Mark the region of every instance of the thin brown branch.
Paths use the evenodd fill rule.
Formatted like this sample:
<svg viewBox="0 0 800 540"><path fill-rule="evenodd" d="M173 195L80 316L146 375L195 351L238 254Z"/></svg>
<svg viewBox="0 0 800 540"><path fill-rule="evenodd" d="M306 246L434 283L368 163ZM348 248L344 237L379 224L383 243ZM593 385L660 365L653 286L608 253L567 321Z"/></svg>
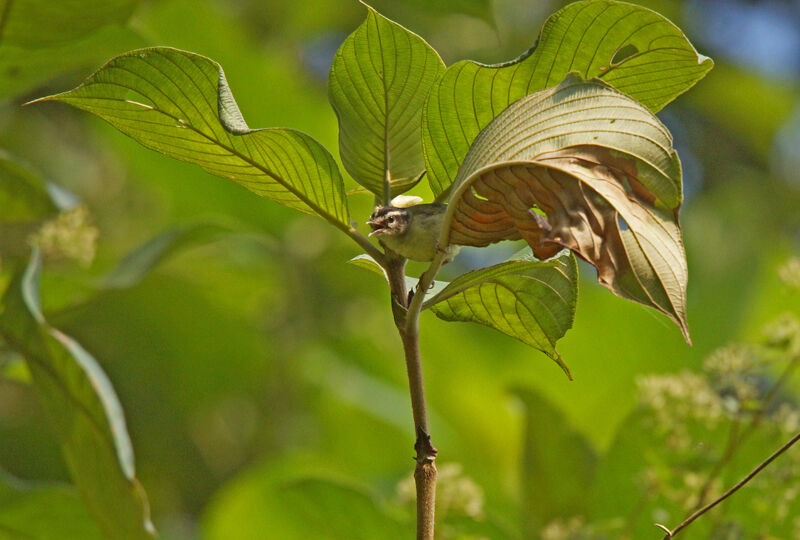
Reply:
<svg viewBox="0 0 800 540"><path fill-rule="evenodd" d="M722 502L744 486L757 475L773 461L800 440L800 432L777 450L753 470L717 499L699 509L694 512L675 528L671 530L660 524L655 525L667 532L662 540L669 540L673 538L690 524Z"/></svg>
<svg viewBox="0 0 800 540"><path fill-rule="evenodd" d="M407 370L416 438L414 447L416 452L416 465L414 474L417 498L417 540L434 540L435 494L437 472L434 462L438 452L431 442L429 428L419 345L419 319L421 304L425 294L418 291L427 289L425 276L431 274L431 268L424 274L410 303L406 290L404 270L406 260L390 254L386 259L385 268L389 279L392 307L397 328L403 344Z"/></svg>

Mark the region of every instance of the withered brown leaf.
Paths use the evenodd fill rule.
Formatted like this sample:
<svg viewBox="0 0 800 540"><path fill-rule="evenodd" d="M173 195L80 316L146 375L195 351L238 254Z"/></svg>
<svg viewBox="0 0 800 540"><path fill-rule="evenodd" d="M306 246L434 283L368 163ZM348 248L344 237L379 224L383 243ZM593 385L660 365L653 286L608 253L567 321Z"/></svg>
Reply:
<svg viewBox="0 0 800 540"><path fill-rule="evenodd" d="M514 103L483 130L471 148L455 180L448 213L450 218L449 242L462 245L483 246L503 240L525 239L539 259L549 258L565 247L596 267L600 283L619 296L651 306L674 320L690 343L685 310L688 273L678 220L681 197L680 164L668 130L647 108L598 80L585 81L572 74L558 87L538 92Z"/></svg>

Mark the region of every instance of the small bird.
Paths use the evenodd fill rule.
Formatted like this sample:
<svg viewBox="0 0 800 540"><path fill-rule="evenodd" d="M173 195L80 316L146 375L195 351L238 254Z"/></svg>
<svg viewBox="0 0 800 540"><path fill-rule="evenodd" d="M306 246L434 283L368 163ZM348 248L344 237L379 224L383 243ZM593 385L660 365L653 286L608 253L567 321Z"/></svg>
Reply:
<svg viewBox="0 0 800 540"><path fill-rule="evenodd" d="M416 204L406 207L390 205L377 207L366 223L373 229L369 236L378 237L380 242L386 247L408 259L425 262L432 260L439 248L438 241L448 205L434 203L430 204ZM446 248L445 263L451 261L459 250L459 246L451 245ZM399 197L392 200L393 205Z"/></svg>

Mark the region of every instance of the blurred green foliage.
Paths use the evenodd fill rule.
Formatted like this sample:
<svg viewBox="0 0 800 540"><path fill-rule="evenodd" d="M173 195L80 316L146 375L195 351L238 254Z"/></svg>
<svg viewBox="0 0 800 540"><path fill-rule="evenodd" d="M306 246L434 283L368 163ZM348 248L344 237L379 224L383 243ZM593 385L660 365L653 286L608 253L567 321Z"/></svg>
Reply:
<svg viewBox="0 0 800 540"><path fill-rule="evenodd" d="M295 213L198 169L148 151L96 118L52 103L20 108L27 100L72 88L107 58L141 45L169 45L212 57L222 65L250 126L289 126L309 133L330 149L337 148L336 119L326 97L327 69L338 45L365 17L361 5L334 0L260 1L163 0L137 3L126 23L116 19L70 42L37 44L2 41L0 62L0 144L11 164L0 169L0 187L22 174L75 193L90 217L67 231L84 239L98 231L92 262L55 248L46 253L42 300L50 323L77 339L103 365L122 402L137 459L137 474L149 495L155 524L164 538L349 538L340 531L355 519L366 538L409 537L412 512L408 492L413 436L405 372L383 282L344 262L358 254L356 247L319 219ZM725 449L732 425L748 426L770 388L798 355L791 318L782 319L784 337L764 325L787 312L799 317L800 181L797 170L780 166L779 138L797 123L798 73L776 80L707 46L711 25L692 1L650 0L640 3L669 16L718 67L694 89L659 114L672 131L684 165L687 200L681 212L690 271L688 317L695 345L689 349L666 319L602 290L584 267L575 325L558 346L575 379L570 383L547 357L490 329L423 316L422 348L432 429L440 454L440 531L443 538L659 538L654 521L673 527L683 518ZM0 535L19 531L35 538L91 538L98 532L66 483L66 469L19 357L0 342L0 468ZM401 3L381 0L373 6L426 38L448 64L463 58L497 62L513 58L532 44L544 18L562 3L518 0ZM684 538L790 538L798 533L796 500L798 451L793 449L760 481L687 530ZM800 382L792 370L758 423L708 489L717 494L776 448L792 428ZM111 288L107 277L131 251L168 230L191 230L205 223L222 224L227 232L164 258L150 273ZM470 261L503 260L503 246L495 250L464 250L447 279L468 268ZM370 214L371 195L350 195L351 216L362 222ZM4 286L21 260L0 248L0 286ZM28 207L39 219L54 218L35 193ZM749 342L754 350L728 349L711 354L731 342ZM6 222L8 203L0 194L0 220ZM587 478L580 501L572 481ZM431 197L422 184L413 193Z"/></svg>

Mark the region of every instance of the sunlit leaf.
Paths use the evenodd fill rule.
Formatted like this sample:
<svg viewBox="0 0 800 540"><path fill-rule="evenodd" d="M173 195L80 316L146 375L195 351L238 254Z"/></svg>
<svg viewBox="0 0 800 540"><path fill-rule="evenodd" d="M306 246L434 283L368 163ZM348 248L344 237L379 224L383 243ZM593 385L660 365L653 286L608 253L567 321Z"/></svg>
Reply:
<svg viewBox="0 0 800 540"><path fill-rule="evenodd" d="M420 131L423 105L429 90L440 73L444 71L444 64L435 51L421 38L367 6L367 17L364 23L348 37L337 52L332 64L329 81L329 97L339 120L340 152L344 166L357 182L388 202L391 197L409 189L421 179L420 174L425 168Z"/></svg>
<svg viewBox="0 0 800 540"><path fill-rule="evenodd" d="M672 318L689 341L685 312L686 304L687 265L678 224L678 209L682 198L680 163L669 132L649 110L599 80L585 81L572 74L558 87L538 92L514 103L484 129L471 148L456 179L448 212L452 216L450 243L483 246L502 240L525 239L539 258L548 258L565 246L598 268L598 281L619 296L651 306Z"/></svg>
<svg viewBox="0 0 800 540"><path fill-rule="evenodd" d="M104 286L110 288L127 288L136 285L155 267L166 259L183 250L213 241L231 230L225 227L210 223L199 223L191 225L173 228L151 239L125 257L105 280Z"/></svg>
<svg viewBox="0 0 800 540"><path fill-rule="evenodd" d="M503 64L487 65L465 60L450 66L433 88L426 103L423 124L423 139L429 183L437 195L450 186L462 161L479 132L509 105L523 96L559 84L569 72L580 72L585 78L598 77L642 103L655 112L690 88L712 68L713 62L708 58L698 54L679 28L660 15L643 7L611 0L586 0L568 5L547 20L534 47L515 60Z"/></svg>
<svg viewBox="0 0 800 540"><path fill-rule="evenodd" d="M526 418L521 472L523 532L525 538L534 538L541 527L558 518L568 518L587 515L588 503L586 494L592 483L597 459L589 442L571 426L562 413L533 390L516 388L513 392L520 397L525 408Z"/></svg>
<svg viewBox="0 0 800 540"><path fill-rule="evenodd" d="M216 62L197 54L164 47L131 51L112 60L72 91L39 99L61 101L95 114L147 147L177 159L198 165L210 173L233 180L257 194L303 212L318 214L340 228L350 227L343 181L332 156L315 140L306 134L290 129L250 129L239 111L221 67Z"/></svg>
<svg viewBox="0 0 800 540"><path fill-rule="evenodd" d="M135 476L134 457L121 405L107 377L94 358L75 341L48 324L42 314L38 298L40 259L36 251L29 267L11 282L1 306L0 331L7 343L25 357L43 405L62 448L63 454L74 481L90 512L108 537L126 539L152 538L154 534L145 493Z"/></svg>
<svg viewBox="0 0 800 540"><path fill-rule="evenodd" d="M543 262L535 260L530 256L469 272L458 277L437 294L425 302L424 307L430 307L438 317L445 320L475 322L495 329L519 340L543 352L559 364L569 377L569 371L555 348L556 343L573 324L577 295L577 269L574 257L566 255L559 258Z"/></svg>
<svg viewBox="0 0 800 540"><path fill-rule="evenodd" d="M102 540L103 536L87 511L85 506L74 489L66 486L51 484L27 484L0 474L0 537L14 539Z"/></svg>

